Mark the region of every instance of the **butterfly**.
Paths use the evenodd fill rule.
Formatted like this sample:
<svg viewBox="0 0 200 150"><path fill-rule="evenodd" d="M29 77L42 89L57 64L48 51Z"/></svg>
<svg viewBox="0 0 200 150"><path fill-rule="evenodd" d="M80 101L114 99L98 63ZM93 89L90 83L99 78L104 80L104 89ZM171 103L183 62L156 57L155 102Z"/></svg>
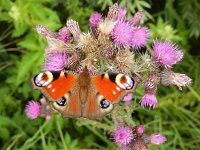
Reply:
<svg viewBox="0 0 200 150"><path fill-rule="evenodd" d="M115 73L107 73L94 75L90 75L86 66L85 69L80 74L76 74L65 71L50 71L42 72L34 76L32 79L33 88L41 91L50 101L55 109L64 117L74 118L81 117L87 118L93 120L102 120L105 115L112 111L114 104L118 103L123 97L129 93L134 92L138 83L131 77L127 75Z"/></svg>

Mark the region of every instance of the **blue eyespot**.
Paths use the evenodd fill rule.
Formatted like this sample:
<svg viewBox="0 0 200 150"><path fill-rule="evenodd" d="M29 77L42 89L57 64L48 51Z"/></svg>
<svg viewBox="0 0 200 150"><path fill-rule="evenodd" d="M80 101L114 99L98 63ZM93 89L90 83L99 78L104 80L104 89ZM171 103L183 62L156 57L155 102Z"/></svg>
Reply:
<svg viewBox="0 0 200 150"><path fill-rule="evenodd" d="M56 103L60 106L62 106L66 105L66 99L63 97L59 99Z"/></svg>
<svg viewBox="0 0 200 150"><path fill-rule="evenodd" d="M105 99L101 100L100 104L101 108L108 108L110 105L109 101Z"/></svg>

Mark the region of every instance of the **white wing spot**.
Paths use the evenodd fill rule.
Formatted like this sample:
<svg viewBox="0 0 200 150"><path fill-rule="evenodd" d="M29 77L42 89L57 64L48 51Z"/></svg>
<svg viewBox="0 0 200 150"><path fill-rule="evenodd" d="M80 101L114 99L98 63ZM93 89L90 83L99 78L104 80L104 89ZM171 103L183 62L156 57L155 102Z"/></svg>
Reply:
<svg viewBox="0 0 200 150"><path fill-rule="evenodd" d="M53 89L52 92L55 92L55 89Z"/></svg>
<svg viewBox="0 0 200 150"><path fill-rule="evenodd" d="M51 88L52 86L52 84L50 84L50 86L49 84L47 88Z"/></svg>
<svg viewBox="0 0 200 150"><path fill-rule="evenodd" d="M117 91L120 91L120 88L118 87L116 87Z"/></svg>
<svg viewBox="0 0 200 150"><path fill-rule="evenodd" d="M114 90L113 92L114 96L116 93Z"/></svg>

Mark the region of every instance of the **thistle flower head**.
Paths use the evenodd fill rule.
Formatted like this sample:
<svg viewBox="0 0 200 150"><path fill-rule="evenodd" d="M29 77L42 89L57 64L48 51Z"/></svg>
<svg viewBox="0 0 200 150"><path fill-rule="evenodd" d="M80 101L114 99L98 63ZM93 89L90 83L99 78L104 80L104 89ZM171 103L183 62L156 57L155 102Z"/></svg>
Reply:
<svg viewBox="0 0 200 150"><path fill-rule="evenodd" d="M129 144L126 148L125 146L124 150L149 150L146 144L143 140L139 138L139 139L136 140L131 142L131 144Z"/></svg>
<svg viewBox="0 0 200 150"><path fill-rule="evenodd" d="M47 114L46 113L45 118L47 121L51 119L51 115L49 114Z"/></svg>
<svg viewBox="0 0 200 150"><path fill-rule="evenodd" d="M123 99L123 100L125 103L125 109L128 110L131 108L132 93L130 93L126 95Z"/></svg>
<svg viewBox="0 0 200 150"><path fill-rule="evenodd" d="M117 71L121 73L127 74L131 75L131 73L135 66L134 55L133 53L128 50L120 50L122 51L118 51L115 58L113 62L114 66L118 67L117 68Z"/></svg>
<svg viewBox="0 0 200 150"><path fill-rule="evenodd" d="M46 60L44 65L43 70L53 71L64 70L66 61L67 61L67 54L64 52L56 52L52 53L46 54Z"/></svg>
<svg viewBox="0 0 200 150"><path fill-rule="evenodd" d="M148 77L144 82L143 86L144 86L146 92L153 93L155 93L157 87L158 81L159 83L159 78L157 74L155 73L150 73Z"/></svg>
<svg viewBox="0 0 200 150"><path fill-rule="evenodd" d="M91 29L92 28L97 28L98 25L102 19L102 15L100 13L96 12L94 13L90 16L89 22L90 24Z"/></svg>
<svg viewBox="0 0 200 150"><path fill-rule="evenodd" d="M134 137L133 133L131 128L122 126L119 127L115 130L113 132L113 136L114 140L118 145L123 147L130 143L133 139Z"/></svg>
<svg viewBox="0 0 200 150"><path fill-rule="evenodd" d="M146 27L136 27L133 32L131 43L131 46L136 50L141 49L139 48L145 47L149 39L149 29Z"/></svg>
<svg viewBox="0 0 200 150"><path fill-rule="evenodd" d="M82 34L79 36L79 38L78 42L77 47L81 48L83 52L89 52L87 53L92 52L93 52L97 49L98 45L97 41L96 41L94 37L93 39L93 37L90 33L84 34L86 33Z"/></svg>
<svg viewBox="0 0 200 150"><path fill-rule="evenodd" d="M43 114L45 116L46 120L50 120L51 118L51 109L45 98L44 97L40 99L41 107L40 105L41 110L41 114Z"/></svg>
<svg viewBox="0 0 200 150"><path fill-rule="evenodd" d="M131 101L132 99L132 93L130 93L126 95L123 99L123 101Z"/></svg>
<svg viewBox="0 0 200 150"><path fill-rule="evenodd" d="M56 37L60 40L64 41L65 43L69 43L70 41L70 33L68 28L66 27L64 27L60 29L58 33L58 37Z"/></svg>
<svg viewBox="0 0 200 150"><path fill-rule="evenodd" d="M99 27L98 28L100 32L101 33L105 35L109 35L112 31L116 23L116 22L113 21L108 19L106 19L104 20L99 23Z"/></svg>
<svg viewBox="0 0 200 150"><path fill-rule="evenodd" d="M136 12L131 20L132 25L135 26L139 26L142 18L144 17L144 12L143 11L140 11Z"/></svg>
<svg viewBox="0 0 200 150"><path fill-rule="evenodd" d="M112 42L110 39L111 33L116 23L116 22L113 21L107 18L105 19L99 23L98 30L97 28L98 36L97 38L99 45L104 46L111 44Z"/></svg>
<svg viewBox="0 0 200 150"><path fill-rule="evenodd" d="M148 139L150 142L151 143L155 145L159 145L165 142L166 140L167 142L167 138L161 134L159 133L154 133L150 135Z"/></svg>
<svg viewBox="0 0 200 150"><path fill-rule="evenodd" d="M49 29L42 25L37 25L36 27L36 31L41 35L46 38L47 37L56 37L56 33L53 32L49 30Z"/></svg>
<svg viewBox="0 0 200 150"><path fill-rule="evenodd" d="M112 33L111 32L112 40L113 38L115 44L119 46L129 46L131 44L132 34L133 33L132 30L131 24L128 22L123 21L119 21L114 27Z"/></svg>
<svg viewBox="0 0 200 150"><path fill-rule="evenodd" d="M74 67L74 66L78 66L78 65L80 62L81 57L81 53L73 53L72 55L68 57L65 63L65 67L68 69L70 69Z"/></svg>
<svg viewBox="0 0 200 150"><path fill-rule="evenodd" d="M150 73L147 80L145 80L143 85L145 89L145 92L143 97L142 97L140 102L142 107L146 107L148 106L154 108L155 108L155 107L157 103L156 95L155 94L157 89L157 85L159 80L156 74L152 73Z"/></svg>
<svg viewBox="0 0 200 150"><path fill-rule="evenodd" d="M148 106L154 108L155 108L155 107L157 103L156 95L155 94L157 89L157 85L159 80L158 76L154 73L150 73L147 80L145 80L143 85L145 89L145 92L143 97L142 97L140 102L142 107L144 107Z"/></svg>
<svg viewBox="0 0 200 150"><path fill-rule="evenodd" d="M81 32L78 22L77 22L73 20L68 20L66 24L67 26L67 27L73 36L75 41L77 42L81 33Z"/></svg>
<svg viewBox="0 0 200 150"><path fill-rule="evenodd" d="M136 134L141 135L143 134L145 129L143 125L139 125L135 127Z"/></svg>
<svg viewBox="0 0 200 150"><path fill-rule="evenodd" d="M111 20L117 20L119 11L119 7L117 3L116 3L110 7L108 13L107 17Z"/></svg>
<svg viewBox="0 0 200 150"><path fill-rule="evenodd" d="M145 93L143 97L142 97L140 102L142 107L147 107L148 106L154 108L155 108L156 104L157 104L157 100L155 94L153 93Z"/></svg>
<svg viewBox="0 0 200 150"><path fill-rule="evenodd" d="M159 62L160 64L166 68L171 68L172 66L173 65L179 62L183 57L183 52L180 50L179 50L178 46L167 41L163 42L157 41L155 43L154 41L153 48L153 52L155 60Z"/></svg>
<svg viewBox="0 0 200 150"><path fill-rule="evenodd" d="M125 8L121 7L119 9L118 16L118 20L125 20L125 18L126 12L127 12Z"/></svg>
<svg viewBox="0 0 200 150"><path fill-rule="evenodd" d="M104 47L102 53L103 57L106 59L113 59L116 55L117 51L115 47L111 46L106 46L108 47Z"/></svg>
<svg viewBox="0 0 200 150"><path fill-rule="evenodd" d="M25 110L27 117L31 119L35 119L41 114L41 110L40 105L39 103L32 100L33 101L29 101L26 106Z"/></svg>
<svg viewBox="0 0 200 150"><path fill-rule="evenodd" d="M162 71L161 74L161 84L165 86L174 85L176 85L179 89L183 89L181 88L184 87L189 84L191 84L192 80L191 78L184 74L178 73L176 73L169 69L166 69Z"/></svg>

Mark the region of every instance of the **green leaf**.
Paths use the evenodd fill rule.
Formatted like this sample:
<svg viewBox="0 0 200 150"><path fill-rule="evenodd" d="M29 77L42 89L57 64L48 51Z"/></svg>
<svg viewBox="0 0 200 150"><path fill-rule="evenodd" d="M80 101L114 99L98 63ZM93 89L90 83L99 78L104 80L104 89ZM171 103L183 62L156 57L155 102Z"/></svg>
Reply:
<svg viewBox="0 0 200 150"><path fill-rule="evenodd" d="M27 53L23 56L23 57L21 61L17 63L18 72L17 73L16 77L16 81L15 85L18 85L22 83L23 82L29 82L30 80L30 73L34 67L38 67L38 61L40 65L42 59L43 53L42 51L32 52L34 51Z"/></svg>
<svg viewBox="0 0 200 150"><path fill-rule="evenodd" d="M0 137L0 138L4 140L8 140L9 136L10 138L10 133L8 129L6 128L1 127L0 130L0 134L1 132Z"/></svg>

